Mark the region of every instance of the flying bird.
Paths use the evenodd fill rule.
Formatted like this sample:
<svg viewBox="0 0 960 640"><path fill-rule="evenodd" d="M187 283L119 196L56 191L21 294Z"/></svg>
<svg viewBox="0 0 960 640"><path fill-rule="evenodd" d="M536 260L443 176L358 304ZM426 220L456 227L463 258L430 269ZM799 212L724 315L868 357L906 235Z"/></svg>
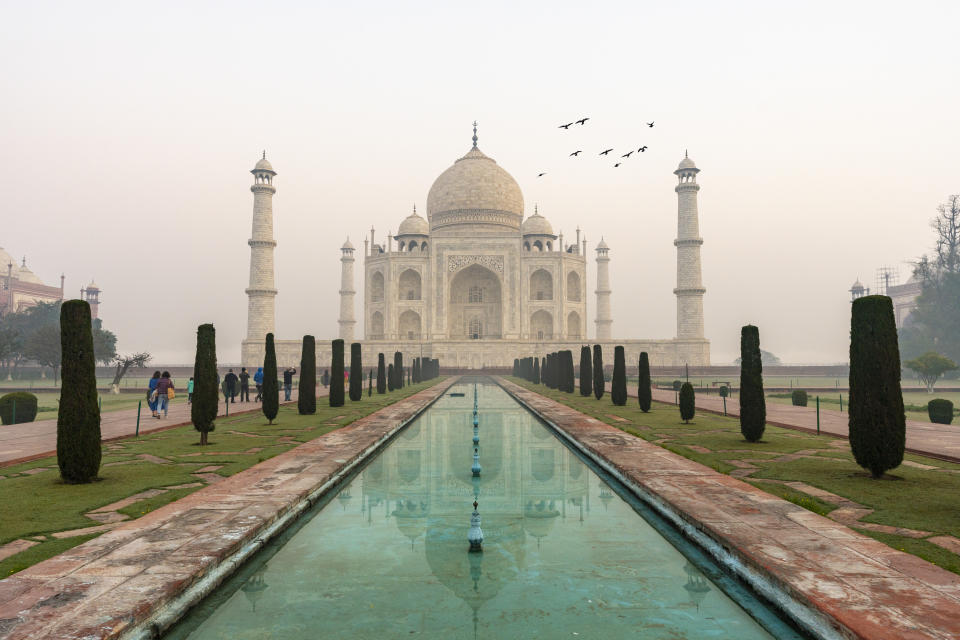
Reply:
<svg viewBox="0 0 960 640"><path fill-rule="evenodd" d="M645 152L648 147L646 144L638 149L639 152Z"/></svg>
<svg viewBox="0 0 960 640"><path fill-rule="evenodd" d="M542 172L540 173L539 173L537 177L542 177L542 176L546 175L547 172Z"/></svg>
<svg viewBox="0 0 960 640"><path fill-rule="evenodd" d="M648 127L652 128L653 126L654 128L654 122L652 121L653 122L646 123Z"/></svg>
<svg viewBox="0 0 960 640"><path fill-rule="evenodd" d="M611 149L607 149L599 153L601 154L598 155L606 155L613 151L613 148L609 148Z"/></svg>
<svg viewBox="0 0 960 640"><path fill-rule="evenodd" d="M578 150L576 151L571 153L570 156L578 156L581 152L582 154L582 150Z"/></svg>
<svg viewBox="0 0 960 640"><path fill-rule="evenodd" d="M576 121L577 124L584 125L586 121L587 121L591 118L587 117L585 117L581 119Z"/></svg>
<svg viewBox="0 0 960 640"><path fill-rule="evenodd" d="M622 164L619 162L614 165L614 168L618 167Z"/></svg>
<svg viewBox="0 0 960 640"><path fill-rule="evenodd" d="M631 151L621 156L623 158L629 158L630 156L634 151L631 150Z"/></svg>
<svg viewBox="0 0 960 640"><path fill-rule="evenodd" d="M569 122L571 123L564 124L559 126L558 128L562 128L566 130L567 129L575 123L573 122Z"/></svg>

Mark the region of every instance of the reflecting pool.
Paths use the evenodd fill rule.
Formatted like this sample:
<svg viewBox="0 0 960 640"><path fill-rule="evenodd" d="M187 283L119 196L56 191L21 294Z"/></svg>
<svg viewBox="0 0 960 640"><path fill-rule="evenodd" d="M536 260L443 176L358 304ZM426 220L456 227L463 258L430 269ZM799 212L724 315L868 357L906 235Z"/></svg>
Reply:
<svg viewBox="0 0 960 640"><path fill-rule="evenodd" d="M480 478L472 477L474 383L463 383L450 389L463 397L444 396L400 434L333 497L277 539L169 633L169 637L198 639L431 638L736 638L801 638L796 633L620 488L611 486L497 385L478 384ZM482 553L468 553L467 536L474 499L478 502L484 540Z"/></svg>

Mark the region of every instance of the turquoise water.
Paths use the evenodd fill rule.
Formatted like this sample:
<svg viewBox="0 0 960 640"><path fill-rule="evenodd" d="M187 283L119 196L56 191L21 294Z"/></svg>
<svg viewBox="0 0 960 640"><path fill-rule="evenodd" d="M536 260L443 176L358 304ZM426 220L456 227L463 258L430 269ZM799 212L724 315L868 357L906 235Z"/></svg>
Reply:
<svg viewBox="0 0 960 640"><path fill-rule="evenodd" d="M432 638L604 638L725 639L801 638L623 490L606 482L537 420L496 385L479 384L480 480L471 478L473 384L459 384L450 391L467 393L464 397L443 397L408 427L332 498L283 534L181 622L168 637L197 639ZM468 553L467 533L474 499L478 500L484 538L483 553Z"/></svg>

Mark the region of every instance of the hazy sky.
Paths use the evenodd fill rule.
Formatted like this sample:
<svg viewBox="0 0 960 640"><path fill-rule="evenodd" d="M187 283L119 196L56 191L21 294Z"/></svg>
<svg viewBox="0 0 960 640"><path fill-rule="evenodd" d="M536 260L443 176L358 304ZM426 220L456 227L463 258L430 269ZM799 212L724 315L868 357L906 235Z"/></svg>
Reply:
<svg viewBox="0 0 960 640"><path fill-rule="evenodd" d="M699 168L706 325L716 364L738 356L740 325L759 324L763 346L790 362L837 362L847 359L850 285L858 276L870 287L879 265L900 265L928 250L933 239L927 223L947 194L960 192L959 2L833 2L541 2L427 3L267 2L4 2L0 35L1 75L0 244L52 285L63 270L71 295L94 276L103 290L101 314L123 351L150 350L162 362L192 362L196 324L215 322L221 362L236 362L245 329L253 166L264 148L277 173L275 195L278 337L335 337L340 245L348 234L357 247L372 224L381 238L425 199L434 178L470 148L471 121L480 121L480 147L518 180L530 214L534 204L569 239L579 224L593 248L603 235L611 246L613 334L620 337L674 337L676 201L674 170L687 148ZM609 146L624 151L643 144L650 149L616 169L594 154ZM592 257L588 269L591 336L596 269ZM564 132L556 126L584 115L589 124ZM357 317L361 318L362 283L357 265Z"/></svg>

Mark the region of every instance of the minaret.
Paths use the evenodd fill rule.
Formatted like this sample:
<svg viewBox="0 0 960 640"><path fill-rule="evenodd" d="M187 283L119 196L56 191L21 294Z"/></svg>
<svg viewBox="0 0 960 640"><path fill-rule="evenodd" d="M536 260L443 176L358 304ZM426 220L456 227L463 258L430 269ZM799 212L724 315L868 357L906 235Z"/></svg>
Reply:
<svg viewBox="0 0 960 640"><path fill-rule="evenodd" d="M675 173L678 177L680 183L674 188L678 195L678 234L674 243L677 248L677 287L673 290L677 298L677 339L704 339L703 298L706 289L702 285L700 251L703 240L699 234L699 228L697 195L700 188L696 181L696 174L700 171L686 154Z"/></svg>
<svg viewBox="0 0 960 640"><path fill-rule="evenodd" d="M276 190L272 183L273 178L276 174L271 165L265 158L265 151L263 157L251 172L254 176L255 182L250 188L254 195L253 217L251 239L247 242L251 248L249 286L245 291L248 296L248 315L247 340L265 340L266 334L275 331L275 297L277 293L274 275L274 250L277 244L273 236L273 223L272 198Z"/></svg>
<svg viewBox="0 0 960 640"><path fill-rule="evenodd" d="M354 327L356 323L354 312L354 301L355 291L353 286L354 282L353 270L354 266L354 248L348 238L341 248L342 256L341 255L342 273L340 292L340 309L339 322L340 328L339 337L349 344L354 340Z"/></svg>
<svg viewBox="0 0 960 640"><path fill-rule="evenodd" d="M610 306L610 298L611 292L609 278L609 247L602 238L596 247L597 257L597 286L596 290L597 306L595 322L596 326L596 336L598 340L610 339L612 322Z"/></svg>

